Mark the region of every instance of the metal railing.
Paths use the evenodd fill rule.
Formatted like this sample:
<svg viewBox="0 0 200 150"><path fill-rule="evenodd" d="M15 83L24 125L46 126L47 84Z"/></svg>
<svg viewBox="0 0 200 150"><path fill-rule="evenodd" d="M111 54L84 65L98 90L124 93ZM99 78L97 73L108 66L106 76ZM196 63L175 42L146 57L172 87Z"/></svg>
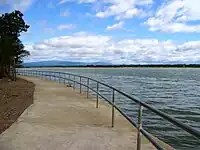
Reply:
<svg viewBox="0 0 200 150"><path fill-rule="evenodd" d="M71 85L74 90L76 88L76 84L79 85L79 92L82 93L83 87L86 87L86 91L87 99L89 96L89 90L93 91L96 95L96 108L100 107L99 106L99 98L101 98L107 101L112 107L112 115L111 126L114 127L115 113L115 109L119 111L133 126L137 128L137 150L141 150L141 134L142 134L159 150L165 150L165 146L159 142L159 140L155 138L143 128L142 123L142 118L143 108L145 108L149 110L164 119L194 136L195 137L199 140L200 138L200 131L196 130L193 128L187 125L172 117L161 111L160 111L144 102L140 101L137 97L129 95L111 86L91 78L74 74L62 72L43 71L29 70L20 70L22 69L17 70L18 75L27 76L34 76L44 78L44 77L50 80L54 80L58 79L58 82L61 83L63 79L63 82L65 85L67 80L67 84ZM115 103L115 94L116 92L135 102L138 106L138 119L137 124L128 117ZM99 92L99 86L102 85L112 90L112 99L111 101L109 100ZM97 86L94 88L90 87L90 82L94 82ZM83 82L83 79L85 79L86 83Z"/></svg>

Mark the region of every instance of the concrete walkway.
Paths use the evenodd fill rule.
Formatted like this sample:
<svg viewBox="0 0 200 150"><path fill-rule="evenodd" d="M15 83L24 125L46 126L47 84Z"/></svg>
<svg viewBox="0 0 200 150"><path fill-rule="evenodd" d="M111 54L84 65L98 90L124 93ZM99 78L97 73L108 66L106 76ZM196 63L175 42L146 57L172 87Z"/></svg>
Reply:
<svg viewBox="0 0 200 150"><path fill-rule="evenodd" d="M94 99L90 98L88 100L84 94L80 95L77 91L73 91L73 89L51 81L43 80L38 78L24 77L24 79L34 82L36 86L34 97L34 104L28 108L10 128L0 135L0 150L136 150L136 130L118 113L116 114L115 121L115 127L111 129L111 108L104 102L100 102L100 108L96 109ZM144 150L154 150L153 146L146 141L143 141L142 148Z"/></svg>

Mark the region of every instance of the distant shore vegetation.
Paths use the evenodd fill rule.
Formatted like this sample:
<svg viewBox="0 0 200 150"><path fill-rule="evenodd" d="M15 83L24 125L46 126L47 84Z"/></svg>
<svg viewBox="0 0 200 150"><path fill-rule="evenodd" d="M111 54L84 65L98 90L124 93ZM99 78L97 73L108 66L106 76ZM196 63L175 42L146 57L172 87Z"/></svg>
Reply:
<svg viewBox="0 0 200 150"><path fill-rule="evenodd" d="M22 66L19 68L47 68L51 67L54 68L54 67L56 68L61 67L66 68L64 67L77 68L82 68L86 67L93 68L95 67L100 68L122 68L129 67L131 68L136 67L134 68L139 67L137 68L141 67L146 68L146 67L159 68L200 68L200 64L138 64L136 65L84 65L68 66L56 66L58 65L54 66L35 66L27 67L29 66L24 67Z"/></svg>

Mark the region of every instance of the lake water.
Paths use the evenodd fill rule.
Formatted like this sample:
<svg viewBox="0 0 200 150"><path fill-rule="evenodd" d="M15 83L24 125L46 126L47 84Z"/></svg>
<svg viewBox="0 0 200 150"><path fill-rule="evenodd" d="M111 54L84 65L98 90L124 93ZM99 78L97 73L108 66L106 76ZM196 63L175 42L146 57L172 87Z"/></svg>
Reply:
<svg viewBox="0 0 200 150"><path fill-rule="evenodd" d="M186 68L182 69L176 68L133 68L99 69L75 68L53 69L41 69L43 70L47 70L67 72L87 76L98 80L113 86L131 95L134 95L140 98L140 100L145 102L170 115L193 127L198 130L200 130L200 69L194 69ZM181 150L200 150L200 141L193 137L188 134L179 128L174 126L171 124L152 113L147 110L144 110L143 127L151 133L171 145L175 148ZM116 102L129 116L133 120L137 123L137 114L138 106L131 101L119 95ZM106 95L109 99L111 92L107 91ZM102 90L103 93L107 90Z"/></svg>

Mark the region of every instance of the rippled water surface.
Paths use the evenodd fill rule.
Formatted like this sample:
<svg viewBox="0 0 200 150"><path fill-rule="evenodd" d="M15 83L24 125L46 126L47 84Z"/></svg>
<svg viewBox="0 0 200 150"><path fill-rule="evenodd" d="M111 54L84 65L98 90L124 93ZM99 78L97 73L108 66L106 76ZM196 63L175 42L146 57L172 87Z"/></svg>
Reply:
<svg viewBox="0 0 200 150"><path fill-rule="evenodd" d="M63 69L49 69L55 71L70 72L76 74L87 76L98 80L113 86L131 95L135 95L145 102L170 115L195 128L200 131L200 69L193 69L187 68L183 69L175 68L137 68L95 69L78 68L74 69L65 68ZM176 127L152 113L147 110L144 110L143 126L151 133L155 135L171 145L177 149L182 150L200 150L200 141L194 138L182 130ZM116 103L127 113L132 120L137 121L137 112L138 106L131 101L119 95L118 94ZM102 92L107 90L102 89ZM108 93L108 99L109 97L109 91Z"/></svg>

